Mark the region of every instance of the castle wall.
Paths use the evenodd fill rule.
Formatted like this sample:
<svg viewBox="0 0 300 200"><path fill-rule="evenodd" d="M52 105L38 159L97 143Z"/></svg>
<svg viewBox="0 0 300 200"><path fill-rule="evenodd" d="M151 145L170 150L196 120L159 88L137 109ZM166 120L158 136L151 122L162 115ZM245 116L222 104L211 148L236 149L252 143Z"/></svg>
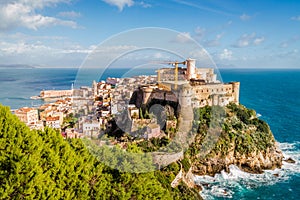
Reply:
<svg viewBox="0 0 300 200"><path fill-rule="evenodd" d="M207 105L219 105L224 106L230 103L230 102L239 103L239 83L229 83L227 84L209 84L199 85L193 86L194 93L194 97L200 102L192 104L197 107L201 107Z"/></svg>
<svg viewBox="0 0 300 200"><path fill-rule="evenodd" d="M64 96L71 96L73 95L73 91L71 90L45 90L40 92L40 97L45 98L59 97Z"/></svg>
<svg viewBox="0 0 300 200"><path fill-rule="evenodd" d="M153 99L174 102L178 102L181 106L185 106L202 107L206 105L210 106L215 105L225 106L231 102L238 104L239 102L239 89L240 85L239 82L230 82L232 83L221 84L223 83L206 84L194 85L192 86L188 84L179 86L182 87L177 95L172 92L165 89L152 86L142 88L143 94L143 104L147 104ZM172 84L169 85L172 87Z"/></svg>
<svg viewBox="0 0 300 200"><path fill-rule="evenodd" d="M239 104L239 96L240 82L232 82L224 84L217 80L217 76L214 72L214 68L196 68L194 59L186 59L187 69L182 68L178 68L178 80L177 85L174 81L174 68L165 68L158 70L161 82L159 84L156 88L153 88L145 86L143 89L143 103L146 104L152 99L163 100L165 101L178 102L182 108L182 106L187 106L202 107L206 105L212 106L213 105L219 105L224 106L232 102ZM185 81L180 81L182 79ZM172 93L175 92L176 94Z"/></svg>

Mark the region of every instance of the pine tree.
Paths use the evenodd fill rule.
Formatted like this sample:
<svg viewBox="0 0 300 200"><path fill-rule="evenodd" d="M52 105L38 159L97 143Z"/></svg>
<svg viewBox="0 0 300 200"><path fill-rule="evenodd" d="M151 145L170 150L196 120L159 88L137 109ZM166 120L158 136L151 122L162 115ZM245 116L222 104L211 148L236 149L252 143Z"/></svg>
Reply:
<svg viewBox="0 0 300 200"><path fill-rule="evenodd" d="M86 141L79 139L63 139L58 131L48 128L43 131L37 131L31 130L15 116L11 114L9 108L0 105L0 199L158 199L178 199L180 196L180 190L164 186L170 184L161 171L159 177L156 176L157 173L151 172L138 174L122 172L112 168L111 165L105 166L101 156L115 165L115 168L118 164L126 171L131 170L132 166L138 166L137 172L149 170L152 161L149 157L144 155L136 145L131 146L129 151L136 154L124 156L124 151L119 148L104 148L94 149L95 152L89 149Z"/></svg>

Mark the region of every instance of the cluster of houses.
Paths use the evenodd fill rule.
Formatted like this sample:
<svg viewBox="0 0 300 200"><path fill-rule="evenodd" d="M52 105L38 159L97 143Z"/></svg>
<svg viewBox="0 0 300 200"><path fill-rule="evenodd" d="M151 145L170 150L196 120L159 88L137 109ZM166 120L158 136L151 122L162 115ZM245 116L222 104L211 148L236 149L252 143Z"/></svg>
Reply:
<svg viewBox="0 0 300 200"><path fill-rule="evenodd" d="M152 84L156 82L156 76L138 76L130 78L109 78L105 81L97 82L93 80L92 87L83 86L78 89L66 90L62 92L54 90L41 92L40 98L52 98L59 99L51 103L44 104L38 107L31 108L25 107L15 110L14 114L29 127L32 129L39 129L43 130L46 126L49 127L60 130L64 137L82 137L86 136L91 137L97 137L101 132L107 128L108 121L126 109L128 111L131 122L131 128L133 132L139 127L144 127L145 133L144 138L158 137L161 133L159 125L148 120L146 124L144 119L139 119L140 114L139 109L134 106L136 105L129 104L130 98L139 85L148 84ZM70 119L70 115L76 122L73 127L69 128L67 119Z"/></svg>
<svg viewBox="0 0 300 200"><path fill-rule="evenodd" d="M168 68L163 68L157 71L157 76L139 76L128 78L107 78L107 80L99 82L93 81L92 87L83 86L77 89L65 90L50 90L42 91L38 98L46 99L50 98L59 98L55 102L44 104L37 108L30 108L26 107L18 109L14 111L15 115L32 129L44 129L45 126L61 130L62 134L67 137L97 137L107 129L111 125L110 121L126 111L126 116L124 132L135 134L147 139L155 137L159 137L164 133L160 130L164 127L175 129L177 121L172 119L163 124L143 118L140 112L140 104L146 105L152 100L175 103L179 102L181 106L200 107L207 105L219 105L224 106L231 102L239 104L239 82L222 83L217 80L217 76L212 68L196 68L194 59L186 59L187 68ZM176 86L181 84L185 86L180 89ZM134 95L137 95L135 102L132 102ZM73 124L70 127L70 119ZM174 92L171 88L175 88Z"/></svg>
<svg viewBox="0 0 300 200"><path fill-rule="evenodd" d="M25 107L18 109L14 111L14 114L29 127L32 129L38 129L43 130L45 126L50 127L56 129L64 129L63 124L64 126L64 118L65 118L70 115L73 111L72 106L72 102L71 98L64 98L66 99L61 99L56 101L52 103L44 104L37 108L33 108Z"/></svg>

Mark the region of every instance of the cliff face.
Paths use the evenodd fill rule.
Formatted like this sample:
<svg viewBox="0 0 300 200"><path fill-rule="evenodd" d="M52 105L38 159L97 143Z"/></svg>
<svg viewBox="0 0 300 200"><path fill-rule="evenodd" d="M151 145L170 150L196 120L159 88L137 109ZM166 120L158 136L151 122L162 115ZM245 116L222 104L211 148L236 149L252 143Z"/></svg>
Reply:
<svg viewBox="0 0 300 200"><path fill-rule="evenodd" d="M264 169L281 168L283 156L275 141L274 137L268 125L263 121L257 118L254 110L248 109L241 105L231 104L224 108L220 107L206 107L195 111L195 115L199 120L194 120L194 129L197 128L197 134L194 141L185 154L185 158L187 158L192 166L193 173L199 175L213 175L223 170L229 171L228 170L229 165L233 164L239 166L242 170L253 173L262 173ZM204 153L203 149L207 148L207 141L213 141L213 145L208 153Z"/></svg>
<svg viewBox="0 0 300 200"><path fill-rule="evenodd" d="M236 153L233 149L225 156L210 156L207 158L199 160L195 160L193 164L193 172L198 175L213 175L223 170L224 168L227 172L229 165L233 164L239 166L243 170L247 172L254 173L262 173L264 169L271 169L280 168L282 163L282 154L279 149L275 148L269 148L264 152L253 152L249 154L242 154Z"/></svg>

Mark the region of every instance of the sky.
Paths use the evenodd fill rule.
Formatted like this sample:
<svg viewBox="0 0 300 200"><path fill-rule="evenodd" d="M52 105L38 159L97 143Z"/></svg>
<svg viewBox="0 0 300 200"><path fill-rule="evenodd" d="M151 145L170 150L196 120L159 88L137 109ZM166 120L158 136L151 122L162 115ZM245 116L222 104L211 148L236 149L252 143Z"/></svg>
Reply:
<svg viewBox="0 0 300 200"><path fill-rule="evenodd" d="M136 53L137 49L150 45L153 39L153 46L162 49L173 50L173 45L178 44L179 49L190 49L194 47L190 43L198 43L209 54L211 58L219 67L242 68L300 68L300 1L295 0L204 0L56 0L0 0L0 65L8 65L21 64L42 67L80 67L98 48L98 55L112 57L121 53L131 52L135 51L134 56L129 56L119 61L119 65L131 67L132 57L139 59L145 58L144 52L148 55L148 60L169 60L173 57L165 55L156 49L150 51L143 51ZM143 27L155 27L163 32L169 32L168 39L153 32L149 29ZM130 43L129 37L140 41ZM182 55L193 57L196 52ZM143 40L151 41L144 45ZM120 38L128 42L120 42ZM161 44L155 46L156 42ZM125 33L126 37L121 37Z"/></svg>

